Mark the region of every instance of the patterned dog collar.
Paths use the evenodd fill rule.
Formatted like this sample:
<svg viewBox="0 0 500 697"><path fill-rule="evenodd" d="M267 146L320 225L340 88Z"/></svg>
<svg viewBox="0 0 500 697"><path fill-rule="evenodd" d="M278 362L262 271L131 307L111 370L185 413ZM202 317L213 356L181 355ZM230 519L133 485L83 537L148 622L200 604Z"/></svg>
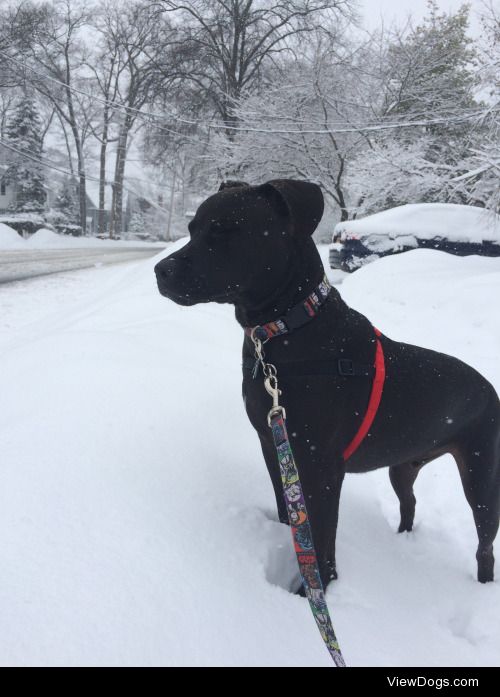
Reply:
<svg viewBox="0 0 500 697"><path fill-rule="evenodd" d="M325 275L322 281L314 291L303 301L295 306L284 315L276 320L254 327L245 327L245 334L249 336L253 335L263 343L274 337L290 332L306 324L310 321L317 315L329 296L332 287Z"/></svg>

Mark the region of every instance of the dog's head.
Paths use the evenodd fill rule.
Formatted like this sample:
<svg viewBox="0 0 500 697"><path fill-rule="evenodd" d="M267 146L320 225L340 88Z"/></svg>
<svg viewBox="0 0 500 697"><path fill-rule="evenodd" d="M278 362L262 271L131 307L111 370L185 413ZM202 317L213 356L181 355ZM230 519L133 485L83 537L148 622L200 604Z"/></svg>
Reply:
<svg viewBox="0 0 500 697"><path fill-rule="evenodd" d="M185 246L159 262L155 268L160 293L182 305L192 305L203 302L242 303L248 295L254 295L257 287L262 298L269 297L290 274L290 269L300 263L301 250L308 243L323 214L324 202L320 187L309 182L292 180L273 180L259 186L251 186L242 182L225 182L216 193L202 203L188 226L191 239Z"/></svg>

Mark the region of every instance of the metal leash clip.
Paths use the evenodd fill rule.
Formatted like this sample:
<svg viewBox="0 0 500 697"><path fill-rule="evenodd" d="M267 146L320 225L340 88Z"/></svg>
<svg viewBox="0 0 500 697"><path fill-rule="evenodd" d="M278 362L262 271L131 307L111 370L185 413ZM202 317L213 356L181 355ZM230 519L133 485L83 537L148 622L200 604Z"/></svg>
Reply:
<svg viewBox="0 0 500 697"><path fill-rule="evenodd" d="M264 376L264 385L266 390L273 399L273 405L267 416L268 425L271 426L271 419L280 413L285 420L286 416L285 408L279 405L279 396L282 392L278 388L277 371L274 365L264 361L264 354L262 341L255 335L255 328L250 335L255 349L256 365L261 364ZM255 378L255 369L254 376Z"/></svg>
<svg viewBox="0 0 500 697"><path fill-rule="evenodd" d="M271 419L281 413L282 418L286 420L286 413L284 407L279 405L279 396L282 392L278 388L278 384L276 374L276 368L271 364L265 364L275 370L274 374L269 374L264 381L265 390L270 394L273 399L273 405L268 413L267 420L269 426L271 426Z"/></svg>

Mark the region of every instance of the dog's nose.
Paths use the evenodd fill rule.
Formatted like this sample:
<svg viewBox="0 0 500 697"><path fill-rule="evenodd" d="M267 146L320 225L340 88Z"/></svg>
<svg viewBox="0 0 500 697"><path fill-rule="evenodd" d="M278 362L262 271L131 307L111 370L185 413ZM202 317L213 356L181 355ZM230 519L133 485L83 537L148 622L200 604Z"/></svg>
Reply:
<svg viewBox="0 0 500 697"><path fill-rule="evenodd" d="M174 276L178 277L180 273L184 275L188 266L187 259L174 257L168 257L157 264L154 269L158 282L168 283L174 280Z"/></svg>
<svg viewBox="0 0 500 697"><path fill-rule="evenodd" d="M154 268L155 273L157 277L158 281L168 280L169 276L170 278L174 272L174 260L166 259L158 263Z"/></svg>

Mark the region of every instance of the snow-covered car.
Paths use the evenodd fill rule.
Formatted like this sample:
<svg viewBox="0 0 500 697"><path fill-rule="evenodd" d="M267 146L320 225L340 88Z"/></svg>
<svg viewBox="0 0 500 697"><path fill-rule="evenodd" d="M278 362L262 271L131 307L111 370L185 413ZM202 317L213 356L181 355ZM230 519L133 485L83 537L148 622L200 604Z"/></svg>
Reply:
<svg viewBox="0 0 500 697"><path fill-rule="evenodd" d="M426 203L424 204L409 204L390 209L359 219L338 223L335 228L329 254L330 266L349 272L353 271L368 263L386 255L399 253L422 247L436 249L462 256L475 254L485 256L500 256L500 216L489 210L477 207L453 204Z"/></svg>

